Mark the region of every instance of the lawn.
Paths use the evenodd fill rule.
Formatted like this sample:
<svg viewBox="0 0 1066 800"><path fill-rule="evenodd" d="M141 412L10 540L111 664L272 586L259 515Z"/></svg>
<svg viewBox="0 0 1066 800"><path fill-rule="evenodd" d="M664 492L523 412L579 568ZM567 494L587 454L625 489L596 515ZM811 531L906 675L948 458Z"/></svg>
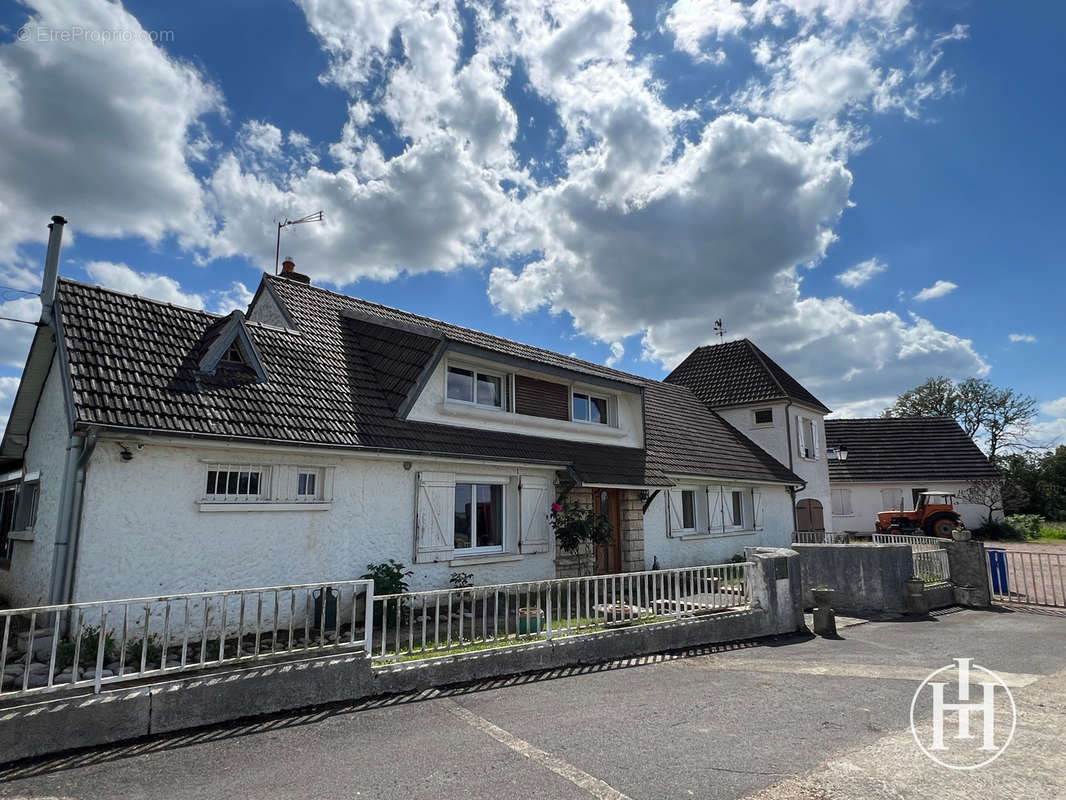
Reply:
<svg viewBox="0 0 1066 800"><path fill-rule="evenodd" d="M1066 544L1066 521L1060 521L1056 522L1046 521L1042 525L1040 538L1035 541L1047 544Z"/></svg>

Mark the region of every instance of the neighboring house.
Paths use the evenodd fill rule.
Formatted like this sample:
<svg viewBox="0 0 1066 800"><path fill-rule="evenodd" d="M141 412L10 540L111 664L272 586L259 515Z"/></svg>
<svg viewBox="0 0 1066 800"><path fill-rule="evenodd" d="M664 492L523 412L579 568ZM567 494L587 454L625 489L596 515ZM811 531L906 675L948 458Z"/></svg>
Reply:
<svg viewBox="0 0 1066 800"><path fill-rule="evenodd" d="M831 411L781 367L747 339L697 348L665 378L666 382L686 386L707 406L802 479L803 485L795 494L795 529L803 531L834 530L828 511L830 503L828 463L830 454L825 441L825 416Z"/></svg>
<svg viewBox="0 0 1066 800"><path fill-rule="evenodd" d="M924 491L968 492L974 481L998 480L999 472L953 418L945 417L921 418L834 419L826 421L826 436L829 447L847 449L847 459L829 461L833 524L837 531L872 532L877 513L884 510L909 510L914 508L919 494ZM977 527L987 519L989 507L957 499L954 506L966 527ZM1002 519L1002 508L995 510L994 518Z"/></svg>
<svg viewBox="0 0 1066 800"><path fill-rule="evenodd" d="M721 562L749 545L787 546L793 522L790 494L802 480L707 408L688 390L314 287L287 262L282 276L264 276L248 311L220 316L55 278L59 239L50 244L42 298L43 312L0 449L5 474L0 485L0 594L21 605L350 579L363 574L367 564L393 558L413 568L412 588L446 587L453 572L470 572L479 585L573 574L574 562L558 552L548 521L549 503L565 494L592 504L612 519L616 539L593 554L598 573Z"/></svg>

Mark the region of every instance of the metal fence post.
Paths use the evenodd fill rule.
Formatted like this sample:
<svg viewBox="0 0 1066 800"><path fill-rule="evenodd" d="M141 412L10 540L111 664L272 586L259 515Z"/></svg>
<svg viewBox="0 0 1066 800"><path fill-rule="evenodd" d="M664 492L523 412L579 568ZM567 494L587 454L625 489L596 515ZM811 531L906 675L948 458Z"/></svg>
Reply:
<svg viewBox="0 0 1066 800"><path fill-rule="evenodd" d="M366 581L365 585L366 589L366 602L364 615L365 617L364 648L368 657L372 656L374 616L373 612L374 604L374 585L372 581Z"/></svg>
<svg viewBox="0 0 1066 800"><path fill-rule="evenodd" d="M545 598L546 610L546 638L550 640L552 637L552 583L548 582Z"/></svg>

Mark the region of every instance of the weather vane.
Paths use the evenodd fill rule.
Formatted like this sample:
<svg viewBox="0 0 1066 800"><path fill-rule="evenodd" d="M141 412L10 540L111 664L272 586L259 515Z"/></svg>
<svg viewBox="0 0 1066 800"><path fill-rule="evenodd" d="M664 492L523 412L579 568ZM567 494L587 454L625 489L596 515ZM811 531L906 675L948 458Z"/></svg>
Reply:
<svg viewBox="0 0 1066 800"><path fill-rule="evenodd" d="M723 326L723 322L722 318L718 318L714 323L714 331L722 341L724 338L726 331Z"/></svg>
<svg viewBox="0 0 1066 800"><path fill-rule="evenodd" d="M277 222L277 239L276 252L275 273L277 276L279 269L280 241L282 228L289 226L313 222L320 222L324 221L324 211L320 211L295 220L286 219L282 222Z"/></svg>

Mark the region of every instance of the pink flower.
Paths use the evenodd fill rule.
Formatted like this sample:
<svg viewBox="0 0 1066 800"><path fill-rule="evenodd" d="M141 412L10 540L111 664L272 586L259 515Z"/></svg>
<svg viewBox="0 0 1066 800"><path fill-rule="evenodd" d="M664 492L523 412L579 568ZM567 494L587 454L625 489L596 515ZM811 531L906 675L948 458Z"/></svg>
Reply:
<svg viewBox="0 0 1066 800"><path fill-rule="evenodd" d="M560 513L563 509L562 505L556 502L551 504L551 509L553 513Z"/></svg>

